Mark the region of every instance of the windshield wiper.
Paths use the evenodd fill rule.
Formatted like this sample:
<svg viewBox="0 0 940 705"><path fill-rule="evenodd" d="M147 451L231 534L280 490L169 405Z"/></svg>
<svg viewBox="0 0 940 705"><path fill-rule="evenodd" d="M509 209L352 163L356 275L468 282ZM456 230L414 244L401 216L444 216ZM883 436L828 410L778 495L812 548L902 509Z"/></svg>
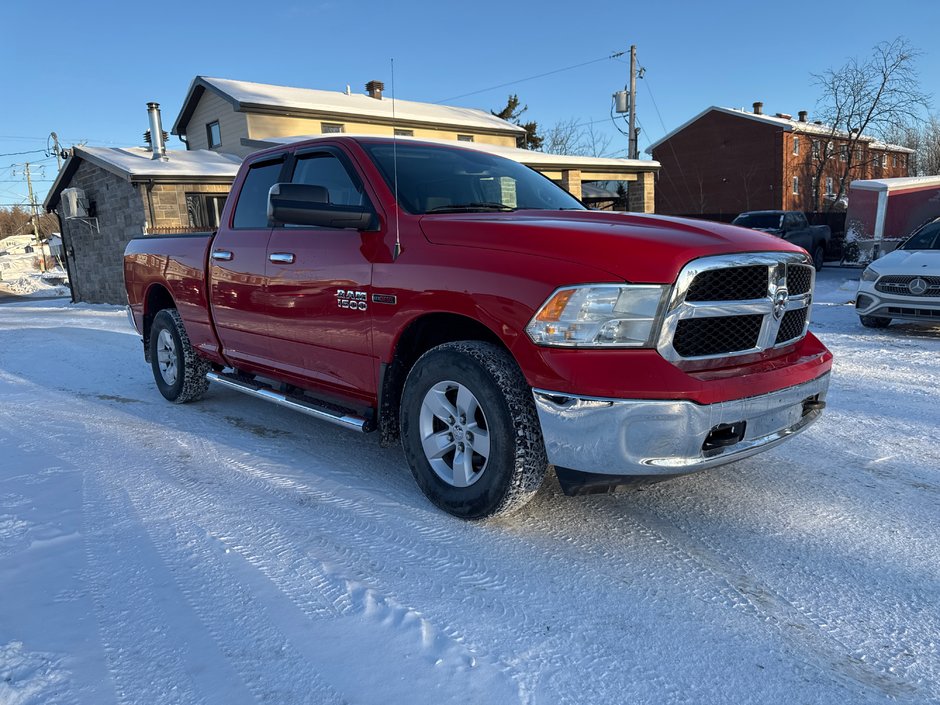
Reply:
<svg viewBox="0 0 940 705"><path fill-rule="evenodd" d="M508 212L515 211L516 208L500 203L494 202L469 202L471 203L445 205L432 208L426 211L426 213L461 212L486 211L495 211Z"/></svg>

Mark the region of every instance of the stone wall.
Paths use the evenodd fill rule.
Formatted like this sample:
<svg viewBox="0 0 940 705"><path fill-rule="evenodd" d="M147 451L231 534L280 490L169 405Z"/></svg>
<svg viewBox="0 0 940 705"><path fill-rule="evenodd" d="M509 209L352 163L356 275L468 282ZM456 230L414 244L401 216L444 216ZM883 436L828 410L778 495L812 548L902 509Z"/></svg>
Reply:
<svg viewBox="0 0 940 705"><path fill-rule="evenodd" d="M229 193L230 184L134 184L83 159L68 185L82 189L90 203L95 203L97 229L88 222L61 218L63 237L69 261L70 278L74 300L92 303L126 304L126 298L123 280L123 253L130 239L146 233L151 228L186 228L190 226L186 201L186 193Z"/></svg>
<svg viewBox="0 0 940 705"><path fill-rule="evenodd" d="M647 213L654 213L655 186L654 175L652 172L637 173L637 180L628 183L628 194L629 210L632 212Z"/></svg>
<svg viewBox="0 0 940 705"><path fill-rule="evenodd" d="M70 278L74 300L95 303L126 304L126 297L123 284L123 253L128 241L143 232L145 226L144 203L138 190L128 181L83 159L68 185L82 189L90 203L95 203L97 228L90 222L60 217L64 242L69 262Z"/></svg>

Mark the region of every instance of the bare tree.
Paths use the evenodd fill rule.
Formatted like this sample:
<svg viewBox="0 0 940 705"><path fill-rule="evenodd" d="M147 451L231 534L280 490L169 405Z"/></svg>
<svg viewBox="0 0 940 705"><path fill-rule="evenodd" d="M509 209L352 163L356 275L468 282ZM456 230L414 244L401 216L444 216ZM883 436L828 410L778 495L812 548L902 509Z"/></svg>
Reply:
<svg viewBox="0 0 940 705"><path fill-rule="evenodd" d="M812 76L821 93L816 112L827 127L817 138L818 150L814 150L811 160L811 170L814 176L813 200L815 209L819 211L821 187L825 173L835 173L838 183L838 191L830 201L830 208L842 200L852 173L860 167L859 156L865 152L859 146L868 141L867 134L882 138L893 131L916 122L929 104L928 96L921 90L916 62L921 52L910 45L906 39L899 37L890 42L882 42L875 46L867 59L850 58L843 66Z"/></svg>
<svg viewBox="0 0 940 705"><path fill-rule="evenodd" d="M891 131L886 140L914 150L913 154L909 155L909 172L911 176L940 175L940 116L934 114L927 119L916 124Z"/></svg>
<svg viewBox="0 0 940 705"><path fill-rule="evenodd" d="M592 124L581 124L577 118L570 118L558 122L548 129L544 136L543 151L553 154L561 154L581 156L611 156L610 151L611 136L602 133Z"/></svg>

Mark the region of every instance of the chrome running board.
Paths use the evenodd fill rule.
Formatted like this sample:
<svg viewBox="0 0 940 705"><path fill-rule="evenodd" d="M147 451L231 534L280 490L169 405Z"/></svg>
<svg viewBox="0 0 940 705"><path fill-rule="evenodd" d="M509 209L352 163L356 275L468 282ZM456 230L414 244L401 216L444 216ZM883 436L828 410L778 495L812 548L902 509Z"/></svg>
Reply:
<svg viewBox="0 0 940 705"><path fill-rule="evenodd" d="M368 423L366 419L328 408L319 406L312 402L292 398L265 385L257 382L250 382L225 373L209 372L206 377L211 382L278 405L333 424L362 433L366 432Z"/></svg>

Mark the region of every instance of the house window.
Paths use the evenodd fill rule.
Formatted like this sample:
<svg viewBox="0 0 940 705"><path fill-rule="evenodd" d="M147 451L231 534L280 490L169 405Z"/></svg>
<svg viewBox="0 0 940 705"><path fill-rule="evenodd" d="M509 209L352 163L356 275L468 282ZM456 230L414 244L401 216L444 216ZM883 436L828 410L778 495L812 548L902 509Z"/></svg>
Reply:
<svg viewBox="0 0 940 705"><path fill-rule="evenodd" d="M793 195L799 195L799 176L793 176L792 181L792 191Z"/></svg>
<svg viewBox="0 0 940 705"><path fill-rule="evenodd" d="M812 148L811 150L813 159L819 159L820 155L820 148L818 140L812 140Z"/></svg>
<svg viewBox="0 0 940 705"><path fill-rule="evenodd" d="M402 129L397 128L393 131L395 136L414 137L414 131L410 129Z"/></svg>
<svg viewBox="0 0 940 705"><path fill-rule="evenodd" d="M221 146L221 133L219 121L214 121L206 125L208 147L211 149Z"/></svg>
<svg viewBox="0 0 940 705"><path fill-rule="evenodd" d="M840 145L840 162L847 162L849 154L849 149L848 145Z"/></svg>
<svg viewBox="0 0 940 705"><path fill-rule="evenodd" d="M463 142L474 142L474 136L472 135L464 135L458 134L457 136L457 140Z"/></svg>
<svg viewBox="0 0 940 705"><path fill-rule="evenodd" d="M221 213L225 202L226 194L186 193L186 201L190 227L197 228L213 229L219 227Z"/></svg>
<svg viewBox="0 0 940 705"><path fill-rule="evenodd" d="M815 199L818 185L818 178L814 175L811 180L811 184L812 192Z"/></svg>
<svg viewBox="0 0 940 705"><path fill-rule="evenodd" d="M893 165L894 167L898 167L898 156L899 155L895 154L893 156Z"/></svg>
<svg viewBox="0 0 940 705"><path fill-rule="evenodd" d="M886 153L882 153L881 158L881 167L884 168L887 166L887 155Z"/></svg>
<svg viewBox="0 0 940 705"><path fill-rule="evenodd" d="M826 196L830 196L830 197L834 195L833 186L833 177L826 177Z"/></svg>
<svg viewBox="0 0 940 705"><path fill-rule="evenodd" d="M343 133L345 132L345 128L344 124L336 123L332 123L322 122L321 125L321 133L326 134Z"/></svg>
<svg viewBox="0 0 940 705"><path fill-rule="evenodd" d="M793 155L799 155L799 137L794 135L793 140Z"/></svg>

